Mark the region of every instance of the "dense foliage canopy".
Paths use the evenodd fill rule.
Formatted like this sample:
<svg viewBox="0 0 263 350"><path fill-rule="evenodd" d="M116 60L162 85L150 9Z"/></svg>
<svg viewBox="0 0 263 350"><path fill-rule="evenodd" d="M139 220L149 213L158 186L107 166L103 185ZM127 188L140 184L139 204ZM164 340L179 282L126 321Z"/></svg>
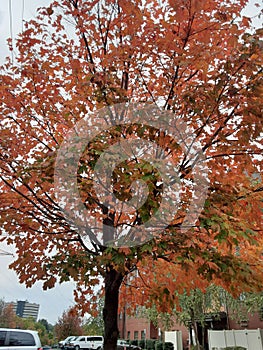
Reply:
<svg viewBox="0 0 263 350"><path fill-rule="evenodd" d="M25 24L24 32L18 37L16 61L12 64L10 60L1 68L0 82L1 146L0 222L4 239L16 246L17 258L11 266L28 287L42 279L44 288L52 288L56 284L73 279L77 283L75 298L83 307L83 311L89 311L95 299L94 286L100 283L100 276L105 277L105 339L112 338L106 349L113 349L117 338L116 317L119 289L124 277L137 268L139 277L152 276L150 298L176 302L172 297L174 288L182 289L201 285L212 279L230 290L260 289L262 278L262 124L262 28L248 34L250 20L239 15L247 0L169 0L162 2L155 0L138 1L114 0L63 0L52 2L48 8L41 8L37 18ZM78 225L67 219L55 194L53 175L57 153L66 135L83 117L94 126L100 124L95 112L104 107L114 109L115 104L137 102L155 106L170 114L171 126L175 117L193 130L193 141L183 153L168 132L141 124L112 125L88 144L80 159L76 178L83 205L99 223L107 223L110 228L121 227L125 232L125 213L119 213L99 201L93 186L95 164L101 154L118 140L138 138L158 144L177 164L183 189L180 205L172 220L162 232L143 244L130 247L105 246L112 231L102 232L104 241L91 240L87 245ZM120 201L128 201L132 196L132 181L142 178L150 189L146 204L134 212L134 218L128 224L139 229L155 212L160 205L162 192L161 179L155 168L136 157L114 168L113 188ZM203 211L198 220L187 230L180 229L194 196L192 186L196 164L193 160L194 146L197 142L200 146L208 169L209 186Z"/></svg>

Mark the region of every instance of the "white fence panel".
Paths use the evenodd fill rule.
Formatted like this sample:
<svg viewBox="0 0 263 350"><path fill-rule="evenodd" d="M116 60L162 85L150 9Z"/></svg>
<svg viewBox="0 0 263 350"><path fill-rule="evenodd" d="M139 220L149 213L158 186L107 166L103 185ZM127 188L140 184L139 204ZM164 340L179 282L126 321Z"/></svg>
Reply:
<svg viewBox="0 0 263 350"><path fill-rule="evenodd" d="M183 350L182 333L181 331L165 331L165 342L169 342L173 343L174 346L174 350Z"/></svg>
<svg viewBox="0 0 263 350"><path fill-rule="evenodd" d="M235 341L235 335L234 330L230 330L228 331L224 331L225 337L226 342L224 342L228 345L226 346L235 346L236 342Z"/></svg>
<svg viewBox="0 0 263 350"><path fill-rule="evenodd" d="M225 348L226 346L226 342L225 331L210 331L209 329L208 333L209 349L210 350Z"/></svg>
<svg viewBox="0 0 263 350"><path fill-rule="evenodd" d="M248 350L263 350L263 330L258 329L256 330L227 330L217 331L209 330L208 333L209 350L222 350L226 347L237 346L241 346Z"/></svg>

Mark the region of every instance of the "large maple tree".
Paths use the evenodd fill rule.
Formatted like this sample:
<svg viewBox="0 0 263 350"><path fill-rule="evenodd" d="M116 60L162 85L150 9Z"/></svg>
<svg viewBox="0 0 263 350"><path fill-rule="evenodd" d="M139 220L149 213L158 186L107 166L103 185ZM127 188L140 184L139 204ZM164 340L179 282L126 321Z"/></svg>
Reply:
<svg viewBox="0 0 263 350"><path fill-rule="evenodd" d="M262 29L247 33L251 21L239 13L248 1L190 0L145 1L107 0L63 0L52 2L48 8L40 8L36 19L27 23L16 44L17 55L14 64L9 60L1 67L1 189L0 200L2 237L17 247L17 259L11 266L28 288L41 279L45 288L52 288L56 284L73 279L76 283L75 298L85 311L90 311L96 300L93 287L104 279L104 302L105 350L115 349L118 334L117 317L119 290L126 275L138 268L145 270L161 260L184 271L190 286L192 268L205 279L215 279L229 288L234 285L249 287L253 289L261 289L262 180L259 174L262 170L262 44L260 40ZM106 147L113 146L116 140L140 138L157 144L179 164L180 179L185 186L178 211L163 231L138 245L120 247L109 244L113 230L104 230L100 241L91 233L88 245L80 227L65 214L54 187L54 170L57 153L68 132L86 115L97 125L95 111L121 103L147 103L169 113L172 125L174 117L193 129L193 143L200 144L208 171L209 183L207 198L201 215L193 227L181 231L181 226L193 197L191 184L197 162L193 162L191 144L185 154L180 151L170 134L139 122L119 126L114 123L87 144L78 163L77 179L78 189L84 206L99 223L107 223L107 228L121 227L127 232L127 223L140 231L140 226L152 217L162 202L162 179L155 167L136 157L117 166L113 173L113 189L119 201L129 201L132 196L132 181L141 178L146 182L149 192L145 205L134 211L133 219L124 213L120 214L99 201L93 185L95 164ZM157 297L170 295L165 288Z"/></svg>

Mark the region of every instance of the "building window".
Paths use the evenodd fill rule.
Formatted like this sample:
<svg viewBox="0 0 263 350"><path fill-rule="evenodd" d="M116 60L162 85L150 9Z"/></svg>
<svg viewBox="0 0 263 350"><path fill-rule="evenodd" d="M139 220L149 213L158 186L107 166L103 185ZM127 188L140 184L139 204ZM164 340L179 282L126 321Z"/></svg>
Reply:
<svg viewBox="0 0 263 350"><path fill-rule="evenodd" d="M141 338L143 341L146 337L146 332L147 331L143 330L141 332Z"/></svg>
<svg viewBox="0 0 263 350"><path fill-rule="evenodd" d="M130 340L130 331L128 331L127 334L127 339Z"/></svg>
<svg viewBox="0 0 263 350"><path fill-rule="evenodd" d="M138 340L138 331L134 331L134 340Z"/></svg>

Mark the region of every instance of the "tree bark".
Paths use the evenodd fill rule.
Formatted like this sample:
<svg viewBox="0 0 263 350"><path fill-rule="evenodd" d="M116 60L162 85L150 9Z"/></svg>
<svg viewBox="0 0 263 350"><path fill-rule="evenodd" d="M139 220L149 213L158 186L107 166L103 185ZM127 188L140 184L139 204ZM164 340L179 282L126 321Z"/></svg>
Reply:
<svg viewBox="0 0 263 350"><path fill-rule="evenodd" d="M106 270L105 281L105 299L103 312L104 328L104 350L116 350L117 346L117 341L119 333L118 326L118 308L119 290L121 283L123 279L123 274L117 271L111 266L107 266Z"/></svg>
<svg viewBox="0 0 263 350"><path fill-rule="evenodd" d="M191 324L193 328L195 336L195 339L197 350L201 350L200 348L200 344L198 334L198 328L197 323L195 317L194 311L191 307L190 312L191 320Z"/></svg>

